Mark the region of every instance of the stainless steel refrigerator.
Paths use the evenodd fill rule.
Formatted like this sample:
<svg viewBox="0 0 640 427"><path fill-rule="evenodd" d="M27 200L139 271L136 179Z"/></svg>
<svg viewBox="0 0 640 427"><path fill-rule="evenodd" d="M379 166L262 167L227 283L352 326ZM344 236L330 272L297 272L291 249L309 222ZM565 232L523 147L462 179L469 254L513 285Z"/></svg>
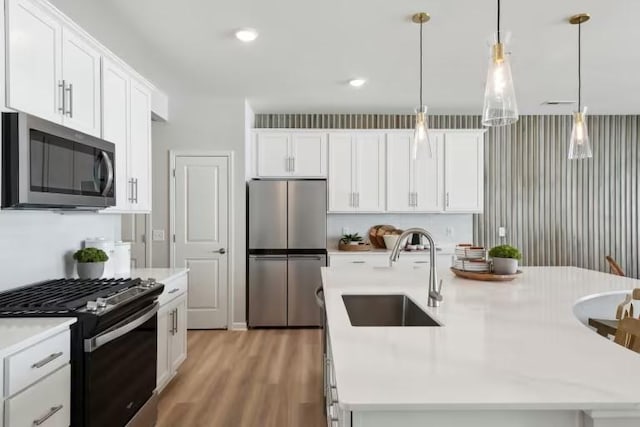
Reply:
<svg viewBox="0 0 640 427"><path fill-rule="evenodd" d="M252 180L248 186L248 323L250 327L320 326L322 321L321 312L315 302L315 289L321 284L320 267L326 265L326 233L327 187L325 180Z"/></svg>

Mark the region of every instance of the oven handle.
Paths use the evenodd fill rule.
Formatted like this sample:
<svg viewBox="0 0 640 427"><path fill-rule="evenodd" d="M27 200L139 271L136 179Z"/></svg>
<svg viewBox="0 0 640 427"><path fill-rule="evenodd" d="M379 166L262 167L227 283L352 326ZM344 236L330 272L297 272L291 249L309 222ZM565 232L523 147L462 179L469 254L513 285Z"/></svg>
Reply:
<svg viewBox="0 0 640 427"><path fill-rule="evenodd" d="M84 349L86 353L94 351L104 345L128 333L142 325L152 318L159 311L159 304L155 303L151 308L144 310L142 314L133 316L118 324L114 327L95 337L84 340Z"/></svg>

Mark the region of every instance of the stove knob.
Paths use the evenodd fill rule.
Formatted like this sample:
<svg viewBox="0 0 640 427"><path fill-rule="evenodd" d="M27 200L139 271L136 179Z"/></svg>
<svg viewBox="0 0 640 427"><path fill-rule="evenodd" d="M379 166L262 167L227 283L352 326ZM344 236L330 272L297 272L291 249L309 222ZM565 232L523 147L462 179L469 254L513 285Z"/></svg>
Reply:
<svg viewBox="0 0 640 427"><path fill-rule="evenodd" d="M94 312L97 311L98 306L96 301L88 301L86 305L86 310L90 312Z"/></svg>
<svg viewBox="0 0 640 427"><path fill-rule="evenodd" d="M107 299L103 298L97 298L96 302L95 302L98 308L105 308L107 305Z"/></svg>

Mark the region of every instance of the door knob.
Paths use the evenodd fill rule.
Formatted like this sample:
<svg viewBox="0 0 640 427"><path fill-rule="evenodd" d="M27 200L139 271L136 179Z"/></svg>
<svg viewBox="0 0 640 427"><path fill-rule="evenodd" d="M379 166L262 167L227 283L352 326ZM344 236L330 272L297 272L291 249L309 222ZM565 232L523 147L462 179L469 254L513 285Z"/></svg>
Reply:
<svg viewBox="0 0 640 427"><path fill-rule="evenodd" d="M213 251L214 253L218 252L216 253L225 254L226 252L227 251L223 248L220 249L216 251Z"/></svg>

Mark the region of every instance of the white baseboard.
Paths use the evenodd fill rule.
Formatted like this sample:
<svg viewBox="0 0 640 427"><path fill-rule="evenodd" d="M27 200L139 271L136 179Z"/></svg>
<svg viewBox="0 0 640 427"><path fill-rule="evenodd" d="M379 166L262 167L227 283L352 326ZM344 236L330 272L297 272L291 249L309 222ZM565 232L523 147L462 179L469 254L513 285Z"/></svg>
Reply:
<svg viewBox="0 0 640 427"><path fill-rule="evenodd" d="M230 330L239 331L245 331L249 328L247 328L247 323L245 322L233 322L231 326Z"/></svg>

